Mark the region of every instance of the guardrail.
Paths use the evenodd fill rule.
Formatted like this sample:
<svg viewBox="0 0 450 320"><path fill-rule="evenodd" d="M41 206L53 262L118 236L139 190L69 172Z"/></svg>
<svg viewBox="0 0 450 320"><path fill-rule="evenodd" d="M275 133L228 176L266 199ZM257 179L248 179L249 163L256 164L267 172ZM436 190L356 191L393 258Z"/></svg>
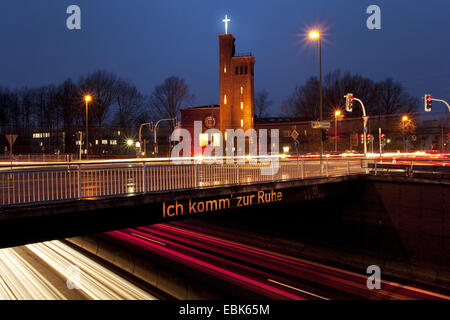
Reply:
<svg viewBox="0 0 450 320"><path fill-rule="evenodd" d="M230 164L185 164L157 163L149 161L137 160L132 161L90 162L55 164L38 164L7 166L0 166L0 206L10 206L72 200L91 199L173 191L257 183L272 182L366 173L367 160L355 159L322 159L322 169L318 159L302 159L279 161L279 170L273 175L263 175L261 171L267 164L234 163Z"/></svg>
<svg viewBox="0 0 450 320"><path fill-rule="evenodd" d="M418 174L423 175L442 175L447 177L445 178L450 178L450 159L428 159L416 158L412 159L406 158L375 158L368 161L369 172L374 175L385 174L393 175L394 174L411 177Z"/></svg>

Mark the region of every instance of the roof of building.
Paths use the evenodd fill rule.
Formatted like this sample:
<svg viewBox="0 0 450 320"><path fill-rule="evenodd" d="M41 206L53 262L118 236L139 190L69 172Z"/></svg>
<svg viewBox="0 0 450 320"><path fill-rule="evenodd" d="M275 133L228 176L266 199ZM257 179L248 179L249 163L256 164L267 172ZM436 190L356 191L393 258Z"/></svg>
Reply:
<svg viewBox="0 0 450 320"><path fill-rule="evenodd" d="M190 107L182 109L182 111L186 110L197 109L203 109L220 108L220 105L210 105L206 106L200 106Z"/></svg>
<svg viewBox="0 0 450 320"><path fill-rule="evenodd" d="M295 117L269 117L261 118L255 117L255 122L258 123L281 123L286 122L284 123L293 122L301 122L310 121L313 119L304 117L303 118Z"/></svg>

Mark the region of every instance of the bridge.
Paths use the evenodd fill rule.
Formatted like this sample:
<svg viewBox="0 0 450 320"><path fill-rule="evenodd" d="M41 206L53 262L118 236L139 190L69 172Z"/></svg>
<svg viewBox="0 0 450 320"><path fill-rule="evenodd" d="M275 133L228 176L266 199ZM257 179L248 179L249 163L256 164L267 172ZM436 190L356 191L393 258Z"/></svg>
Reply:
<svg viewBox="0 0 450 320"><path fill-rule="evenodd" d="M312 191L307 189L316 185L344 181L366 173L367 164L365 160L357 158L338 159L327 157L321 161L317 158L280 159L276 173L268 175L262 173L261 168L268 168L268 164L261 163L255 164L234 162L223 164L193 163L181 164L160 160L146 159L91 161L55 163L41 162L31 162L0 165L0 245L14 245L31 241L39 241L61 237L75 236L85 232L100 232L132 226L160 222L174 218L182 218L192 214L204 214L229 209L243 205L267 205L275 200L273 193L277 201L295 200L299 197L298 188L302 188L306 200L318 196L317 188ZM196 202L196 207L192 207L192 202Z"/></svg>

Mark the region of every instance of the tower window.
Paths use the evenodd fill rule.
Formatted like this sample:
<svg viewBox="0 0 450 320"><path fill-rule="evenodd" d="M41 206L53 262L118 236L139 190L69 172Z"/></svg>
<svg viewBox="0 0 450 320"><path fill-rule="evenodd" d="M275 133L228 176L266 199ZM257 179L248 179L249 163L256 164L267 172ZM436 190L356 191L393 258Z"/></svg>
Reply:
<svg viewBox="0 0 450 320"><path fill-rule="evenodd" d="M243 66L240 66L240 74L243 74Z"/></svg>
<svg viewBox="0 0 450 320"><path fill-rule="evenodd" d="M243 106L243 102L241 102L241 110L243 110L244 104Z"/></svg>
<svg viewBox="0 0 450 320"><path fill-rule="evenodd" d="M245 126L244 125L244 121L245 120L241 119L241 127Z"/></svg>
<svg viewBox="0 0 450 320"><path fill-rule="evenodd" d="M248 74L248 68L246 65L244 68L244 74Z"/></svg>
<svg viewBox="0 0 450 320"><path fill-rule="evenodd" d="M240 89L242 95L243 93L243 87L241 85Z"/></svg>
<svg viewBox="0 0 450 320"><path fill-rule="evenodd" d="M228 96L224 95L224 104L227 104L227 97Z"/></svg>
<svg viewBox="0 0 450 320"><path fill-rule="evenodd" d="M239 67L235 67L235 74L238 75L239 73Z"/></svg>
<svg viewBox="0 0 450 320"><path fill-rule="evenodd" d="M227 72L226 63L224 66L224 73L226 73Z"/></svg>

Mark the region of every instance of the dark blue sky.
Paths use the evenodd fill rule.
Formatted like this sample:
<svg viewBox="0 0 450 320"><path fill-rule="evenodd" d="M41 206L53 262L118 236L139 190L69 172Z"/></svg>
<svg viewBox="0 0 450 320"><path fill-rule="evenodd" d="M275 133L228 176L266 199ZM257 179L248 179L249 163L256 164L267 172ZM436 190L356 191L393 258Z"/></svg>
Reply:
<svg viewBox="0 0 450 320"><path fill-rule="evenodd" d="M255 90L267 89L273 100L275 114L281 101L288 96L296 85L303 84L307 78L317 74L317 47L304 41L302 35L309 26L321 25L327 29L323 45L323 62L324 72L341 69L379 80L390 77L402 83L412 95L419 97L428 92L445 99L450 99L450 23L448 18L450 2L445 0L410 1L402 0L375 1L355 0L319 0L311 1L289 0L272 1L255 0L70 0L1 0L0 5L0 86L16 87L41 85L60 82L69 77L78 80L79 76L100 69L106 69L132 81L145 93L150 93L156 84L173 74L186 79L196 97L196 105L218 103L218 34L224 32L222 20L226 13L231 19L229 30L236 38L237 51L251 51L256 58L255 73ZM82 12L82 31L71 31L66 28L66 7L72 4L80 5ZM368 30L366 26L366 8L373 3L381 7L382 30Z"/></svg>

